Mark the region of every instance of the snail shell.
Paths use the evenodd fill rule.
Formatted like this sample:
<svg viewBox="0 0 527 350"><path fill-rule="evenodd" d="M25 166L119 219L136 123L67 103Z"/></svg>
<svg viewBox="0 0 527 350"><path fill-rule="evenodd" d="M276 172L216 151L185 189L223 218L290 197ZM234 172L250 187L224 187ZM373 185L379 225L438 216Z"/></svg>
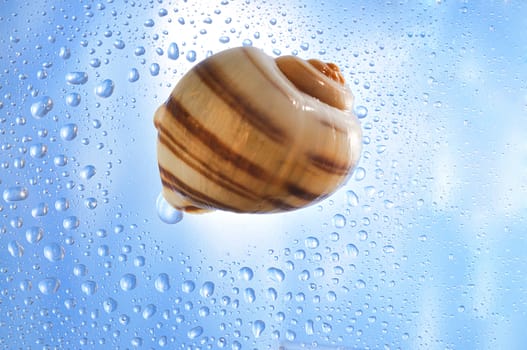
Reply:
<svg viewBox="0 0 527 350"><path fill-rule="evenodd" d="M267 213L288 211L303 207L324 199L345 183L360 157L362 135L359 122L352 112L353 95L346 85L337 66L316 60L306 61L293 56L285 56L274 59L253 46L226 50L210 57L195 66L177 84L168 99L155 113L154 122L158 132L158 160L164 198L175 208L189 212L202 212L214 209L248 213Z"/></svg>

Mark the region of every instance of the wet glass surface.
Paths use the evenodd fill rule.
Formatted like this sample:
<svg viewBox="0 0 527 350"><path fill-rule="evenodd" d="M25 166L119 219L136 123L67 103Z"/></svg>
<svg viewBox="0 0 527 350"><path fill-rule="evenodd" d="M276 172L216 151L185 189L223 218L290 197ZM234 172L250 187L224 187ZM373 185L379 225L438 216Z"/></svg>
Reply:
<svg viewBox="0 0 527 350"><path fill-rule="evenodd" d="M526 262L527 128L527 6L521 1L263 1L4 1L0 2L0 298L0 347L8 349L160 349L306 349L522 349L527 340L524 325L527 318ZM286 214L244 215L220 212L180 216L158 198L161 188L157 166L153 115L185 72L209 55L234 46L256 46L273 57L290 54L337 63L355 96L355 110L364 132L362 158L347 184L322 203Z"/></svg>

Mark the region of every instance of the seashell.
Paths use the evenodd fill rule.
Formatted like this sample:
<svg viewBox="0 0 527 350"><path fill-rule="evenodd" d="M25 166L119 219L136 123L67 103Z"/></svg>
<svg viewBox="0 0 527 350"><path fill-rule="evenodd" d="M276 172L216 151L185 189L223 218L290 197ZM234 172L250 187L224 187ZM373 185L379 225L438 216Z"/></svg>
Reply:
<svg viewBox="0 0 527 350"><path fill-rule="evenodd" d="M352 113L353 96L336 65L315 60L306 61L293 56L285 56L274 59L257 48L243 47L230 49L211 56L195 66L178 82L168 99L155 113L154 122L158 132L157 154L164 199L177 209L195 213L216 209L244 213L268 213L288 211L307 206L328 197L347 181L360 156L362 136L359 120Z"/></svg>

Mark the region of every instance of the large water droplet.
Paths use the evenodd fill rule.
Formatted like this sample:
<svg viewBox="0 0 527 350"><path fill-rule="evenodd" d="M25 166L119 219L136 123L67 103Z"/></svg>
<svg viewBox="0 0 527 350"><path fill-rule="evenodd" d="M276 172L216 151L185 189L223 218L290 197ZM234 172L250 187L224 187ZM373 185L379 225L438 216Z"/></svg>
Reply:
<svg viewBox="0 0 527 350"><path fill-rule="evenodd" d="M247 267L242 267L239 271L238 275L240 279L247 281L250 281L253 277L254 274L251 268Z"/></svg>
<svg viewBox="0 0 527 350"><path fill-rule="evenodd" d="M111 96L114 90L114 82L110 79L105 79L96 86L95 91L96 95L103 98L107 98Z"/></svg>
<svg viewBox="0 0 527 350"><path fill-rule="evenodd" d="M357 194L354 191L350 190L346 192L347 198L347 202L350 206L354 207L358 206L359 202L359 198Z"/></svg>
<svg viewBox="0 0 527 350"><path fill-rule="evenodd" d="M153 304L148 304L144 309L142 313L143 318L146 320L146 319L150 319L157 311L157 307Z"/></svg>
<svg viewBox="0 0 527 350"><path fill-rule="evenodd" d="M123 275L120 280L120 286L123 291L128 291L133 290L136 286L137 281L136 280L136 276L133 274L130 273Z"/></svg>
<svg viewBox="0 0 527 350"><path fill-rule="evenodd" d="M281 282L285 279L285 275L283 271L280 269L273 267L267 269L268 278L273 281L276 282Z"/></svg>
<svg viewBox="0 0 527 350"><path fill-rule="evenodd" d="M175 60L179 58L179 48L177 44L177 43L172 42L169 46L167 52L168 58Z"/></svg>
<svg viewBox="0 0 527 350"><path fill-rule="evenodd" d="M341 214L335 214L332 219L334 227L338 229L345 227L346 223L346 218Z"/></svg>
<svg viewBox="0 0 527 350"><path fill-rule="evenodd" d="M156 290L160 292L165 292L169 290L170 288L170 283L168 274L164 273L160 273L162 274L159 274L154 283Z"/></svg>
<svg viewBox="0 0 527 350"><path fill-rule="evenodd" d="M46 145L42 143L36 143L38 144L31 145L30 148L30 156L33 158L37 159L42 158L47 154L47 149L48 151L47 145Z"/></svg>
<svg viewBox="0 0 527 350"><path fill-rule="evenodd" d="M68 230L73 230L77 228L80 224L80 223L79 219L75 216L71 216L66 218L63 220L63 227Z"/></svg>
<svg viewBox="0 0 527 350"><path fill-rule="evenodd" d="M21 201L26 199L27 198L29 193L27 188L22 186L16 186L5 189L3 193L3 197L4 201L9 202Z"/></svg>
<svg viewBox="0 0 527 350"><path fill-rule="evenodd" d="M53 100L48 96L44 96L39 99L39 100L32 104L30 110L31 114L34 118L39 119L45 116L49 112L53 109L53 104L54 106Z"/></svg>
<svg viewBox="0 0 527 350"><path fill-rule="evenodd" d="M92 295L95 294L98 288L97 284L95 281L90 280L83 282L81 285L81 290L84 294L88 295Z"/></svg>
<svg viewBox="0 0 527 350"><path fill-rule="evenodd" d="M76 93L70 93L66 95L66 104L72 107L75 107L79 105L81 101L81 97L80 94Z"/></svg>
<svg viewBox="0 0 527 350"><path fill-rule="evenodd" d="M80 85L85 84L88 80L88 74L85 72L71 72L66 74L65 78L67 83L73 85Z"/></svg>
<svg viewBox="0 0 527 350"><path fill-rule="evenodd" d="M208 281L204 283L201 288L200 291L201 296L205 297L205 298L209 297L213 295L215 286L213 282L209 281Z"/></svg>
<svg viewBox="0 0 527 350"><path fill-rule="evenodd" d="M200 336L203 332L203 328L200 326L196 326L188 331L187 335L189 339L194 339Z"/></svg>
<svg viewBox="0 0 527 350"><path fill-rule="evenodd" d="M75 123L71 123L64 125L60 130L60 136L63 140L68 141L70 141L76 138L78 131L78 127Z"/></svg>
<svg viewBox="0 0 527 350"><path fill-rule="evenodd" d="M64 259L65 253L65 252L64 248L60 245L56 243L50 243L44 247L44 254L45 258L52 262L56 262Z"/></svg>
<svg viewBox="0 0 527 350"><path fill-rule="evenodd" d="M347 255L354 258L358 256L359 252L358 247L357 249L356 245L350 243L346 245L346 250L345 250Z"/></svg>
<svg viewBox="0 0 527 350"><path fill-rule="evenodd" d="M253 334L255 338L261 337L260 336L265 329L265 325L264 321L260 320L257 320L253 322L252 329Z"/></svg>
<svg viewBox="0 0 527 350"><path fill-rule="evenodd" d="M22 257L24 253L24 248L18 241L12 240L14 241L9 242L7 247L9 252L11 256L16 257Z"/></svg>
<svg viewBox="0 0 527 350"><path fill-rule="evenodd" d="M103 310L104 308L105 312L110 313L116 310L118 304L117 301L112 298L107 298L103 303Z"/></svg>
<svg viewBox="0 0 527 350"><path fill-rule="evenodd" d="M49 277L42 279L38 284L38 288L41 293L45 295L50 295L56 293L60 287L60 282L57 278L53 277Z"/></svg>
<svg viewBox="0 0 527 350"><path fill-rule="evenodd" d="M191 293L195 288L195 284L194 282L190 280L187 280L182 283L182 287L181 287L183 292L187 293Z"/></svg>
<svg viewBox="0 0 527 350"><path fill-rule="evenodd" d="M360 105L355 107L355 115L360 119L366 118L366 117L368 114L368 109L364 106Z"/></svg>
<svg viewBox="0 0 527 350"><path fill-rule="evenodd" d="M256 299L256 297L254 289L250 288L246 288L244 292L244 295L245 301L249 303L253 303Z"/></svg>
<svg viewBox="0 0 527 350"><path fill-rule="evenodd" d="M130 82L134 82L138 80L140 76L139 71L135 68L133 68L129 71L128 76L128 81Z"/></svg>
<svg viewBox="0 0 527 350"><path fill-rule="evenodd" d="M79 174L82 179L84 180L88 180L92 178L96 173L96 168L92 165L85 165L87 166L83 167Z"/></svg>
<svg viewBox="0 0 527 350"><path fill-rule="evenodd" d="M319 241L316 237L312 236L306 238L304 243L307 248L314 249L318 247L319 245Z"/></svg>
<svg viewBox="0 0 527 350"><path fill-rule="evenodd" d="M40 227L34 226L28 229L27 228L25 235L27 242L32 243L37 243L42 239L44 234L44 230Z"/></svg>
<svg viewBox="0 0 527 350"><path fill-rule="evenodd" d="M166 201L161 192L157 198L156 202L156 206L158 217L164 222L168 224L174 224L182 220L183 214L182 212L174 208Z"/></svg>

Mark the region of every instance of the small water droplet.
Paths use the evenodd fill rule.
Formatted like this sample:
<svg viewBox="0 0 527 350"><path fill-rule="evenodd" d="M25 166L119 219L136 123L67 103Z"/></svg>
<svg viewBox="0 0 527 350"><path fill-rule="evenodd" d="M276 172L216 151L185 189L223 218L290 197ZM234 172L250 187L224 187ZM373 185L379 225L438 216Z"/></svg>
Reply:
<svg viewBox="0 0 527 350"><path fill-rule="evenodd" d="M244 297L245 301L249 303L253 303L256 299L256 295L254 289L252 288L246 288L244 291Z"/></svg>
<svg viewBox="0 0 527 350"><path fill-rule="evenodd" d="M255 338L261 337L260 336L265 329L266 326L263 320L257 320L253 322L252 329L253 334Z"/></svg>
<svg viewBox="0 0 527 350"><path fill-rule="evenodd" d="M42 143L36 143L38 144L31 145L30 148L30 156L33 158L37 159L42 158L47 154L47 149L48 151L47 145L46 145Z"/></svg>
<svg viewBox="0 0 527 350"><path fill-rule="evenodd" d="M273 267L267 269L268 278L272 281L277 282L281 282L285 279L285 275L283 271L280 269Z"/></svg>
<svg viewBox="0 0 527 350"><path fill-rule="evenodd" d="M120 286L123 291L128 291L133 290L136 286L137 281L135 275L130 273L127 273L121 277L120 282L119 281Z"/></svg>
<svg viewBox="0 0 527 350"><path fill-rule="evenodd" d="M70 141L76 138L78 131L78 126L72 122L61 127L60 132L60 136L63 140L68 141Z"/></svg>
<svg viewBox="0 0 527 350"><path fill-rule="evenodd" d="M53 277L49 277L42 279L38 284L38 288L41 293L45 295L50 295L56 293L60 287L60 282L57 278Z"/></svg>
<svg viewBox="0 0 527 350"><path fill-rule="evenodd" d="M362 167L357 167L354 172L354 177L356 181L362 181L366 176L366 170Z"/></svg>
<svg viewBox="0 0 527 350"><path fill-rule="evenodd" d="M351 257L354 258L358 256L359 252L358 248L353 244L352 245L351 243L346 245L346 254Z"/></svg>
<svg viewBox="0 0 527 350"><path fill-rule="evenodd" d="M346 192L348 205L355 207L359 205L359 198L357 194L354 191L350 190Z"/></svg>
<svg viewBox="0 0 527 350"><path fill-rule="evenodd" d="M177 44L178 43L172 42L169 46L167 52L168 58L173 60L177 60L179 57L179 48Z"/></svg>
<svg viewBox="0 0 527 350"><path fill-rule="evenodd" d="M65 251L63 247L57 243L50 243L44 247L44 255L46 259L52 262L55 262L63 260L65 255Z"/></svg>
<svg viewBox="0 0 527 350"><path fill-rule="evenodd" d="M79 219L75 216L71 216L66 218L63 220L63 227L68 230L73 230L77 228L80 224L80 223Z"/></svg>
<svg viewBox="0 0 527 350"><path fill-rule="evenodd" d="M117 301L112 298L107 298L103 303L103 310L104 308L105 312L110 313L116 310L118 304Z"/></svg>
<svg viewBox="0 0 527 350"><path fill-rule="evenodd" d="M9 252L12 257L22 257L24 253L24 248L18 241L14 240L10 242L9 242L7 247Z"/></svg>
<svg viewBox="0 0 527 350"><path fill-rule="evenodd" d="M107 98L111 96L114 90L114 82L110 79L105 79L96 86L95 91L96 95L102 98Z"/></svg>
<svg viewBox="0 0 527 350"><path fill-rule="evenodd" d="M69 59L71 57L71 53L69 48L65 46L62 46L59 50L59 57L61 57L63 59Z"/></svg>
<svg viewBox="0 0 527 350"><path fill-rule="evenodd" d="M153 316L154 316L157 311L157 307L153 304L148 304L144 309L142 313L142 315L145 320L149 319Z"/></svg>
<svg viewBox="0 0 527 350"><path fill-rule="evenodd" d="M316 237L312 236L310 236L305 239L304 243L307 248L314 249L318 247L319 245L319 241Z"/></svg>
<svg viewBox="0 0 527 350"><path fill-rule="evenodd" d="M84 180L90 180L96 173L96 168L92 165L86 165L86 166L82 168L79 174L80 177Z"/></svg>
<svg viewBox="0 0 527 350"><path fill-rule="evenodd" d="M81 290L84 294L88 295L92 295L96 293L98 288L98 286L96 282L91 280L90 280L83 282L81 285Z"/></svg>
<svg viewBox="0 0 527 350"><path fill-rule="evenodd" d="M195 51L193 50L189 50L186 55L186 59L190 62L195 62L197 57L197 55Z"/></svg>
<svg viewBox="0 0 527 350"><path fill-rule="evenodd" d="M250 281L253 277L254 274L251 268L247 267L243 267L239 270L238 277L241 279L246 281Z"/></svg>
<svg viewBox="0 0 527 350"><path fill-rule="evenodd" d="M156 201L156 206L158 217L164 222L168 224L174 224L182 220L183 216L183 212L174 208L166 201L160 192Z"/></svg>
<svg viewBox="0 0 527 350"><path fill-rule="evenodd" d="M84 200L84 205L85 203L86 208L91 209L91 210L96 208L98 203L97 202L96 198L90 197L89 197Z"/></svg>
<svg viewBox="0 0 527 350"><path fill-rule="evenodd" d="M149 70L152 76L156 76L158 75L160 71L160 67L159 64L155 63L152 63L150 66Z"/></svg>
<svg viewBox="0 0 527 350"><path fill-rule="evenodd" d="M145 27L153 27L155 23L153 19L149 19L145 21L144 24Z"/></svg>
<svg viewBox="0 0 527 350"><path fill-rule="evenodd" d="M168 274L164 273L160 273L157 277L154 283L156 290L163 293L164 292L168 291L170 288L170 283Z"/></svg>
<svg viewBox="0 0 527 350"><path fill-rule="evenodd" d="M360 105L355 107L355 115L360 119L366 118L368 114L368 109L364 106Z"/></svg>
<svg viewBox="0 0 527 350"><path fill-rule="evenodd" d="M389 254L394 253L395 251L395 247L391 245L385 245L383 248L384 253Z"/></svg>
<svg viewBox="0 0 527 350"><path fill-rule="evenodd" d="M203 332L203 328L200 326L196 326L188 331L187 334L188 338L192 340L193 339L195 339L200 336Z"/></svg>
<svg viewBox="0 0 527 350"><path fill-rule="evenodd" d="M200 289L200 294L201 296L206 298L211 296L213 295L215 286L213 282L209 281L208 281L204 283Z"/></svg>
<svg viewBox="0 0 527 350"><path fill-rule="evenodd" d="M3 193L3 197L4 201L9 202L21 201L24 200L28 197L29 193L28 189L25 187L19 186L16 186L5 189Z"/></svg>
<svg viewBox="0 0 527 350"><path fill-rule="evenodd" d="M54 104L52 99L48 96L43 96L37 101L31 105L30 110L31 114L34 118L38 119L42 118L52 110Z"/></svg>
<svg viewBox="0 0 527 350"><path fill-rule="evenodd" d="M133 68L129 71L128 76L128 81L131 82L136 82L139 78L140 76L138 70L135 68Z"/></svg>
<svg viewBox="0 0 527 350"><path fill-rule="evenodd" d="M332 219L333 224L335 228L340 229L340 228L344 228L346 224L346 219L344 215L340 214L335 214Z"/></svg>
<svg viewBox="0 0 527 350"><path fill-rule="evenodd" d="M65 79L68 84L73 85L81 85L85 84L88 80L88 74L85 72L71 72L66 74Z"/></svg>
<svg viewBox="0 0 527 350"><path fill-rule="evenodd" d="M195 284L194 282L190 280L187 280L182 283L182 287L181 288L183 292L187 293L191 293L195 288Z"/></svg>
<svg viewBox="0 0 527 350"><path fill-rule="evenodd" d="M68 95L67 93L65 100L67 105L72 106L70 107L75 107L79 105L81 101L81 97L80 94L76 93L69 93Z"/></svg>
<svg viewBox="0 0 527 350"><path fill-rule="evenodd" d="M119 39L118 39L114 41L113 46L117 49L124 49L125 47L125 42L123 40Z"/></svg>

